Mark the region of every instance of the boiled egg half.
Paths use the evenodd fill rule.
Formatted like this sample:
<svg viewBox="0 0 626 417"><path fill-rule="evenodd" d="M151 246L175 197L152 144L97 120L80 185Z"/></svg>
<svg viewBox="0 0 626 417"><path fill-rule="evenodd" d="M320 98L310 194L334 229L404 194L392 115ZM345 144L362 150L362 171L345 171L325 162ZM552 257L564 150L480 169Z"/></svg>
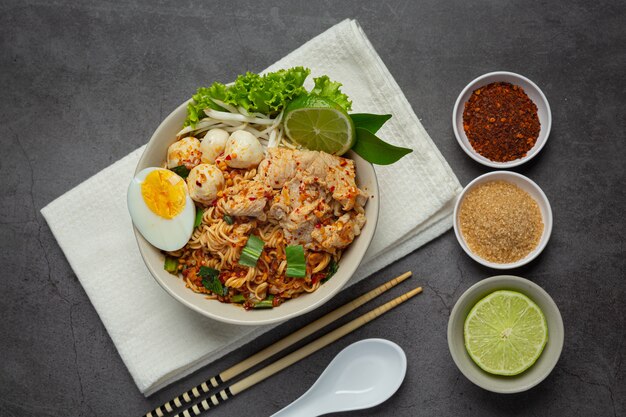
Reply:
<svg viewBox="0 0 626 417"><path fill-rule="evenodd" d="M195 219L195 206L189 195L185 181L173 171L162 168L150 167L141 171L134 177L129 186L127 196L127 205L134 225L146 240L154 246L165 251L174 251L182 248L187 243L193 232Z"/></svg>

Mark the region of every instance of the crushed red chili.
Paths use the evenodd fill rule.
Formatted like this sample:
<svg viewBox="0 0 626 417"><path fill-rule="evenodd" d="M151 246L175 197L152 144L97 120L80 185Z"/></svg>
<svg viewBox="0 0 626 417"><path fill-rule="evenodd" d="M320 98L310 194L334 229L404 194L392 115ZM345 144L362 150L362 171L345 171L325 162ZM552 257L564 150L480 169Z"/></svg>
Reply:
<svg viewBox="0 0 626 417"><path fill-rule="evenodd" d="M323 272L320 272L313 274L311 280L313 284L315 284L325 278L327 274Z"/></svg>
<svg viewBox="0 0 626 417"><path fill-rule="evenodd" d="M281 305L282 304L284 300L279 296L275 296L273 300L272 301L272 305L273 307L277 307Z"/></svg>
<svg viewBox="0 0 626 417"><path fill-rule="evenodd" d="M493 161L500 162L512 161L524 157L535 144L541 128L537 112L537 107L521 87L506 82L496 82L484 86L474 91L470 98L465 104L463 116L463 124L466 135L474 150L483 156Z"/></svg>

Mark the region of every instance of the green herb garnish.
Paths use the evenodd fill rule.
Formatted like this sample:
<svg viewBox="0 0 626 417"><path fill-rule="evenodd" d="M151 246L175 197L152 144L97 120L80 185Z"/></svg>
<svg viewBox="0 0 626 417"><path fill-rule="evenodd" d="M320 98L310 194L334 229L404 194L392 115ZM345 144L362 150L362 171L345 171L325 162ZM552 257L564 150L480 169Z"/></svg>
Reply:
<svg viewBox="0 0 626 417"><path fill-rule="evenodd" d="M221 281L219 279L220 271L216 269L204 266L201 266L199 270L198 275L203 278L202 283L204 287L212 292L217 295L224 296L228 293L228 288L222 285Z"/></svg>
<svg viewBox="0 0 626 417"><path fill-rule="evenodd" d="M178 259L170 256L166 256L165 259L164 264L164 268L167 272L175 274L178 270Z"/></svg>
<svg viewBox="0 0 626 417"><path fill-rule="evenodd" d="M389 114L382 115L362 113L349 114L351 118L356 128L362 128L368 131L374 135L384 124L387 121L393 116Z"/></svg>
<svg viewBox="0 0 626 417"><path fill-rule="evenodd" d="M304 249L302 245L290 245L285 248L287 262L286 275L288 277L293 277L302 278L306 276L306 262L304 253Z"/></svg>
<svg viewBox="0 0 626 417"><path fill-rule="evenodd" d="M220 271L214 268L203 266L202 265L199 269L198 275L199 275L203 278L209 278L213 279L214 278L219 277Z"/></svg>
<svg viewBox="0 0 626 417"><path fill-rule="evenodd" d="M230 225L234 224L234 218L229 215L225 215L224 214L223 219L228 225Z"/></svg>
<svg viewBox="0 0 626 417"><path fill-rule="evenodd" d="M257 262L262 252L264 245L263 240L258 237L254 235L250 235L247 242L245 247L243 249L239 260L239 264L250 267L256 267Z"/></svg>
<svg viewBox="0 0 626 417"><path fill-rule="evenodd" d="M328 268L326 276L323 278L321 282L324 283L330 279L337 271L339 266L337 262L334 261L336 260L331 260L329 265Z"/></svg>
<svg viewBox="0 0 626 417"><path fill-rule="evenodd" d="M182 165L169 169L172 171L181 177L181 178L186 179L189 174L190 170L185 166L183 165Z"/></svg>
<svg viewBox="0 0 626 417"><path fill-rule="evenodd" d="M374 164L383 165L388 165L396 162L407 154L412 152L412 149L395 146L385 142L369 131L363 128L356 128L357 139L355 144L352 149L356 153L366 160Z"/></svg>
<svg viewBox="0 0 626 417"><path fill-rule="evenodd" d="M196 228L201 225L203 213L204 213L204 209L196 208L196 214L194 224L194 228Z"/></svg>
<svg viewBox="0 0 626 417"><path fill-rule="evenodd" d="M352 150L371 163L382 165L387 165L396 162L407 154L412 152L412 149L398 147L390 144L378 138L375 134L392 116L388 114L384 115L358 113L349 115L355 125L356 137L356 141Z"/></svg>

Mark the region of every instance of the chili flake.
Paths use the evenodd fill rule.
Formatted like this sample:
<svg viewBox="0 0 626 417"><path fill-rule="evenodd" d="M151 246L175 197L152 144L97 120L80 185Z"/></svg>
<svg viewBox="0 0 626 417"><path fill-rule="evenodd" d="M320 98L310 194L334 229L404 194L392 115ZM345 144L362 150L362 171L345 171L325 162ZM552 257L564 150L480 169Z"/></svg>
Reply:
<svg viewBox="0 0 626 417"><path fill-rule="evenodd" d="M474 91L469 100L465 103L463 117L464 130L469 141L476 152L493 161L500 162L512 161L524 157L535 144L541 128L537 112L537 107L520 86L504 82L496 82L484 86Z"/></svg>

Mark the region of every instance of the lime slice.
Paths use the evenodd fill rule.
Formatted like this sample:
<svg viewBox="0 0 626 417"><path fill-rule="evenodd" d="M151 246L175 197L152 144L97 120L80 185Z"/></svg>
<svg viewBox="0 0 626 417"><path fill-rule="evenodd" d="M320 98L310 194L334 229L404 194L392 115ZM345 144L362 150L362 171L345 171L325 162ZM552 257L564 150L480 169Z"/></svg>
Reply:
<svg viewBox="0 0 626 417"><path fill-rule="evenodd" d="M492 293L479 301L472 309L465 320L464 329L464 337L466 350L475 363L484 370L492 374L512 376L519 374L533 365L541 354L548 340L548 329L544 314L536 304L526 296L518 292L505 290L500 290Z"/></svg>
<svg viewBox="0 0 626 417"><path fill-rule="evenodd" d="M341 155L349 150L354 144L356 137L354 125L348 114L337 104L329 100L315 96L301 96L289 104L285 110L284 121L285 133L293 142L311 150L317 150L337 155Z"/></svg>

